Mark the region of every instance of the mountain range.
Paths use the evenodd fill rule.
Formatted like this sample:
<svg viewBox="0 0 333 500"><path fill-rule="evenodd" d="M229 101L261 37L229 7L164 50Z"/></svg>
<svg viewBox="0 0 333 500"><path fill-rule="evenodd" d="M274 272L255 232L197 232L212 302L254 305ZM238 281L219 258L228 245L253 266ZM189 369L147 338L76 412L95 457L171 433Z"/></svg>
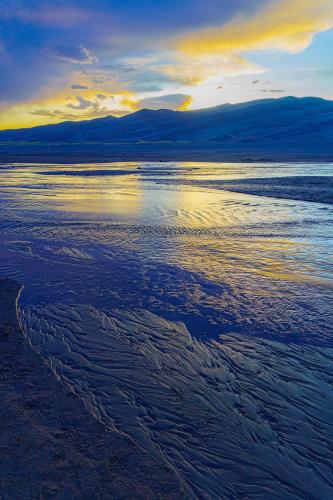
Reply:
<svg viewBox="0 0 333 500"><path fill-rule="evenodd" d="M287 150L294 148L298 150L316 149L329 154L333 153L333 101L312 97L298 98L292 96L274 99L265 99L236 104L226 104L211 108L192 111L174 111L165 109L155 110L144 109L119 118L112 116L78 122L66 122L23 129L0 131L0 144L18 142L52 144L96 143L109 144L140 144L165 145L170 143L179 144L195 144L197 148L237 151L244 149L251 150L253 147L276 151L280 146Z"/></svg>

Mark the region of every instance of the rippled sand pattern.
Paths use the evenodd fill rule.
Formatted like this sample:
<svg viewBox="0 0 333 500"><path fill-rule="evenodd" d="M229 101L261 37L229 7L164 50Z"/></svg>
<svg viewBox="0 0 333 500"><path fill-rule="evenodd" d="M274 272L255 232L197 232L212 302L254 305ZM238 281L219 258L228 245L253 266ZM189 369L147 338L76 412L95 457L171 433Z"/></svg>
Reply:
<svg viewBox="0 0 333 500"><path fill-rule="evenodd" d="M161 456L172 466L181 483L185 482L195 498L261 499L304 498L330 499L333 493L332 465L333 461L332 439L333 403L332 381L333 349L296 346L236 336L226 336L221 343L202 343L192 338L184 325L172 323L143 310L132 312L98 310L90 306L73 306L53 305L48 307L27 307L22 312L23 325L33 344L46 359L51 369L73 387L98 419L112 430L120 430L129 435L152 456Z"/></svg>

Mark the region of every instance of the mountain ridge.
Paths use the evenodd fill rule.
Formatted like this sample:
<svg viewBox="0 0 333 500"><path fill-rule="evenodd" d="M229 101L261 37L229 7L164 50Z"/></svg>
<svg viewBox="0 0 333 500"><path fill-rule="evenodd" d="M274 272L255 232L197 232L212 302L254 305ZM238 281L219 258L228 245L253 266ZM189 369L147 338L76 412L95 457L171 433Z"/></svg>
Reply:
<svg viewBox="0 0 333 500"><path fill-rule="evenodd" d="M227 146L238 151L242 146L254 143L276 148L276 143L280 141L287 145L307 148L311 142L318 148L322 147L324 151L332 152L333 136L333 101L312 97L299 98L287 96L282 98L263 99L235 104L224 104L210 108L187 111L174 111L166 109L155 110L143 109L118 118L111 115L105 117L74 122L68 121L29 128L0 131L0 143L20 142L49 144L56 143L68 144L97 142L110 144L115 143L181 143L213 145L218 148Z"/></svg>

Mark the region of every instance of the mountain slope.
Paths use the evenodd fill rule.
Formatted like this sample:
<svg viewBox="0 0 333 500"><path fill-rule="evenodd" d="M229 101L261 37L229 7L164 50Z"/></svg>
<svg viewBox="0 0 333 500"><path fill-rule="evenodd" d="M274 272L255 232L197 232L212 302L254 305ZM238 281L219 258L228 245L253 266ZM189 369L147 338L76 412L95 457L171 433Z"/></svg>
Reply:
<svg viewBox="0 0 333 500"><path fill-rule="evenodd" d="M0 131L0 142L20 141L50 143L60 142L67 144L81 142L125 142L135 143L142 141L154 142L165 141L184 141L198 143L212 143L219 145L241 146L255 142L262 144L273 145L280 142L304 145L309 141L329 149L333 141L333 101L310 97L306 98L285 97L278 99L267 99L232 105L228 104L208 109L184 112L165 110L156 111L144 109L120 118L110 116L83 122L66 122L54 125L41 126L27 129Z"/></svg>

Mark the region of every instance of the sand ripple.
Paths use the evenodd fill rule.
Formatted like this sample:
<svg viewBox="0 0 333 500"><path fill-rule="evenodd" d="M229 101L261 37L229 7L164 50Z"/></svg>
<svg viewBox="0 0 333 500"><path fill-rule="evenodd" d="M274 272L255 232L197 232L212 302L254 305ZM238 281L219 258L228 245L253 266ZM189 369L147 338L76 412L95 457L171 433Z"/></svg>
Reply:
<svg viewBox="0 0 333 500"><path fill-rule="evenodd" d="M74 388L97 418L110 428L126 433L144 449L160 457L173 466L180 480L186 483L193 498L258 499L330 499L333 495L332 465L333 461L333 349L289 345L261 339L235 336L224 337L222 343L203 343L192 338L183 324L170 322L146 311L99 310L91 306L52 305L47 307L24 307L20 312L22 324L33 345L46 359L52 370Z"/></svg>

